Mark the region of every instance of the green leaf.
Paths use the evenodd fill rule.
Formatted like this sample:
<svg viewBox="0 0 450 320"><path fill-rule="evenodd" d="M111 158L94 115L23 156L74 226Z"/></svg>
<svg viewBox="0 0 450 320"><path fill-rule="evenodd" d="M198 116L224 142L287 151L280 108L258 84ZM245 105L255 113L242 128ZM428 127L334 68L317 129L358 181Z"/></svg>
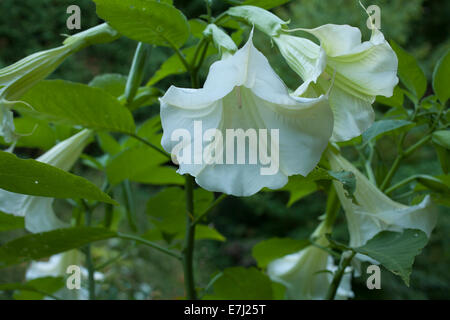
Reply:
<svg viewBox="0 0 450 320"><path fill-rule="evenodd" d="M450 96L450 51L449 49L438 62L434 70L433 75L433 89L438 97L442 104L445 104Z"/></svg>
<svg viewBox="0 0 450 320"><path fill-rule="evenodd" d="M414 125L414 123L409 121L403 120L380 120L373 123L371 127L363 133L362 138L362 145L365 145L371 141L377 139L386 134L394 130L408 126Z"/></svg>
<svg viewBox="0 0 450 320"><path fill-rule="evenodd" d="M82 84L59 80L47 80L37 84L25 94L22 100L31 105L32 109L26 107L21 104L15 107L19 111L30 115L39 118L54 122L72 125L79 125L88 128L129 133L134 133L135 129L133 118L130 112L113 97L102 89L87 86Z"/></svg>
<svg viewBox="0 0 450 320"><path fill-rule="evenodd" d="M177 173L173 167L161 166L168 161L167 157L147 146L137 146L122 151L113 157L107 164L106 171L109 180L112 185L115 185L126 179L136 182L151 184L173 184L182 185L184 181L183 177Z"/></svg>
<svg viewBox="0 0 450 320"><path fill-rule="evenodd" d="M335 171L328 171L329 174L334 178L343 184L344 189L346 190L348 198L349 197L353 197L353 195L356 189L356 178L353 172L347 171L333 172Z"/></svg>
<svg viewBox="0 0 450 320"><path fill-rule="evenodd" d="M24 218L19 216L15 216L11 214L7 214L0 211L0 232L14 230L18 229L22 229L25 227L24 224Z"/></svg>
<svg viewBox="0 0 450 320"><path fill-rule="evenodd" d="M278 191L286 191L290 193L290 197L287 206L289 207L293 205L294 203L318 190L317 184L313 181L309 181L304 177L297 175L289 178L288 183L281 189Z"/></svg>
<svg viewBox="0 0 450 320"><path fill-rule="evenodd" d="M14 300L42 300L46 295L50 295L54 293L63 287L65 283L63 277L52 277L48 276L30 280L25 283L8 283L0 285L0 291L4 291L21 290L14 294Z"/></svg>
<svg viewBox="0 0 450 320"><path fill-rule="evenodd" d="M107 229L101 228L78 227L74 228L59 229L47 232L34 234L29 234L23 237L10 241L0 247L0 268L33 260L38 260L72 249L79 248L89 243L116 237L117 233Z"/></svg>
<svg viewBox="0 0 450 320"><path fill-rule="evenodd" d="M282 5L286 3L290 2L290 0L247 0L242 3L244 5L250 5L259 7L265 9L271 9Z"/></svg>
<svg viewBox="0 0 450 320"><path fill-rule="evenodd" d="M179 74L185 73L187 71L186 68L179 58L178 55L174 54L165 61L152 77L147 84L147 86L151 86L155 84L161 80L169 76ZM190 64L195 56L196 46L193 46L182 50L182 52L185 56L186 59ZM212 46L209 46L207 51L204 57L207 57L217 52L216 48Z"/></svg>
<svg viewBox="0 0 450 320"><path fill-rule="evenodd" d="M97 132L98 141L100 146L104 152L110 154L110 155L114 155L120 152L121 150L121 146L111 135L106 132Z"/></svg>
<svg viewBox="0 0 450 320"><path fill-rule="evenodd" d="M56 134L54 130L49 126L47 122L43 121L38 121L35 119L28 117L15 117L14 120L15 131L21 136L16 145L17 147L38 148L44 150L48 150L52 148L56 143ZM8 145L4 141L3 137L0 137L0 144Z"/></svg>
<svg viewBox="0 0 450 320"><path fill-rule="evenodd" d="M113 96L117 98L121 96L125 91L127 80L127 76L119 74L105 74L95 77L89 84L89 86L99 88L104 90Z"/></svg>
<svg viewBox="0 0 450 320"><path fill-rule="evenodd" d="M400 47L398 44L391 40L391 45L397 56L399 61L398 72L400 79L407 89L419 100L422 98L425 93L427 85L427 81L424 73L413 56Z"/></svg>
<svg viewBox="0 0 450 320"><path fill-rule="evenodd" d="M437 177L434 177L429 175L425 175L421 174L423 175L418 175L414 176L417 181L418 182L422 185L429 189L439 193L449 194L450 196L450 189L448 185L443 181ZM415 189L417 191L423 189L417 186Z"/></svg>
<svg viewBox="0 0 450 320"><path fill-rule="evenodd" d="M186 210L185 205L185 194L182 189L175 187L171 187L165 189L147 201L147 213L150 217L152 222L161 230L170 234L184 234L186 222L185 214ZM205 211L213 201L213 194L203 189L196 189L194 192L194 201L195 217Z"/></svg>
<svg viewBox="0 0 450 320"><path fill-rule="evenodd" d="M181 11L168 4L149 0L94 0L97 5L97 12L98 16L105 20L122 34L134 40L156 45L161 46L174 46L178 48L186 42L189 36L189 25L186 18Z"/></svg>
<svg viewBox="0 0 450 320"><path fill-rule="evenodd" d="M276 36L280 34L283 26L287 23L282 20L271 12L258 7L245 5L246 6L238 6L230 8L226 13L230 16L246 22L248 24L257 28L263 32L270 36Z"/></svg>
<svg viewBox="0 0 450 320"><path fill-rule="evenodd" d="M40 196L58 198L66 198L96 200L108 203L117 204L107 194L103 192L92 183L85 179L44 163L31 159L27 160L19 159L13 154L0 151L0 188L12 192L36 196Z"/></svg>
<svg viewBox="0 0 450 320"><path fill-rule="evenodd" d="M226 239L221 233L214 228L206 225L199 224L196 226L195 239L196 240L212 240L224 242ZM184 239L185 233L186 232L184 232L177 235L175 239Z"/></svg>
<svg viewBox="0 0 450 320"><path fill-rule="evenodd" d="M265 240L255 245L252 250L252 254L258 264L258 267L262 268L266 268L268 264L274 260L293 253L297 252L301 250L311 243L307 240L298 240L287 238L270 238L272 239Z"/></svg>
<svg viewBox="0 0 450 320"><path fill-rule="evenodd" d="M190 28L191 34L196 38L201 39L203 36L203 32L207 26L208 24L204 21L200 19L192 19L188 21Z"/></svg>
<svg viewBox="0 0 450 320"><path fill-rule="evenodd" d="M354 248L356 252L366 255L378 261L386 268L393 273L401 277L407 286L409 286L409 279L412 271L412 267L415 257L420 253L427 243L428 239L425 233L419 230L405 229L402 233L386 231L381 232L369 241L362 247Z"/></svg>
<svg viewBox="0 0 450 320"><path fill-rule="evenodd" d="M394 88L392 96L388 98L383 96L377 96L376 99L377 102L394 108L403 108L404 98L404 94L403 89L401 89L398 85Z"/></svg>
<svg viewBox="0 0 450 320"><path fill-rule="evenodd" d="M441 165L442 171L445 173L443 174L448 174L450 170L450 150L447 149L438 144L434 143L433 144L433 145L435 149L438 156L439 161Z"/></svg>
<svg viewBox="0 0 450 320"><path fill-rule="evenodd" d="M450 130L441 130L439 131L435 131L432 135L432 141L437 144L447 149L448 150L450 150Z"/></svg>
<svg viewBox="0 0 450 320"><path fill-rule="evenodd" d="M223 300L269 300L273 299L272 283L268 276L264 274L255 268L232 267L224 270L221 276L215 281L213 286L214 290L214 294L210 296L205 297L206 299Z"/></svg>

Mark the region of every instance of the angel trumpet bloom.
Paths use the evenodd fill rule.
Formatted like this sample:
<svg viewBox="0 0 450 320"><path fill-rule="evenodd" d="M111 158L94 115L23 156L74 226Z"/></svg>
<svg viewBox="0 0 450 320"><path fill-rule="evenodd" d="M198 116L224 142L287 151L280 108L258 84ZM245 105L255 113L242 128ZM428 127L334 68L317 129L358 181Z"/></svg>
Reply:
<svg viewBox="0 0 450 320"><path fill-rule="evenodd" d="M177 173L196 176L196 182L205 189L240 196L250 196L264 187L276 189L285 185L290 175L298 174L307 175L317 164L332 132L333 126L332 113L325 95L315 98L294 97L289 94L286 86L273 70L265 57L253 46L251 34L248 42L233 55L229 54L212 65L203 89L185 89L172 86L161 99L161 117L163 129L162 145L165 150L173 154L180 166ZM267 163L271 159L276 170L267 174L261 174ZM244 146L237 141L238 149L235 154L234 146L240 132ZM249 161L244 161L247 150ZM256 135L258 129L260 134L258 142ZM244 145L248 138L250 147ZM271 157L267 156L269 144ZM271 138L268 144L268 132ZM226 152L226 163L223 162Z"/></svg>
<svg viewBox="0 0 450 320"><path fill-rule="evenodd" d="M25 276L26 280L32 280L44 277L68 277L68 267L73 266L80 267L81 275L80 273L81 278L87 278L88 273L86 269L80 266L83 258L82 254L77 250L72 250L49 257L51 258L47 261L38 261L32 262L26 272ZM71 289L65 287L56 292L55 296L61 299L70 300L88 300L88 291L83 287ZM94 280L100 281L104 279L104 275L99 272L94 272Z"/></svg>
<svg viewBox="0 0 450 320"><path fill-rule="evenodd" d="M333 182L338 196L345 211L350 237L350 247L358 247L363 245L381 231L389 231L400 232L404 229L418 229L426 233L429 237L436 224L437 216L436 212L433 210L429 196L426 196L421 203L413 206L407 206L392 200L383 193L373 184L356 168L342 156L331 151L327 151L327 156L332 170L337 171L345 170L353 172L356 177L356 189L354 196L356 203L347 197L341 182Z"/></svg>
<svg viewBox="0 0 450 320"><path fill-rule="evenodd" d="M333 278L333 274L337 269L331 256L328 252L315 246L310 245L296 253L288 255L273 261L267 266L267 272L270 278L274 281L282 284L287 287L286 294L288 299L305 300L321 300L325 298ZM347 268L337 291L336 299L343 299L352 298L354 295L351 289L351 268ZM325 223L321 223L314 233L313 237L317 237L316 243L323 246L327 246L327 241L323 234L326 233Z"/></svg>
<svg viewBox="0 0 450 320"><path fill-rule="evenodd" d="M44 79L50 74L70 55L92 44L110 42L117 38L120 35L106 23L69 37L65 40L63 45L56 48L35 53L15 63L0 70L0 135L4 137L5 142L10 143L18 138L14 131L13 113L10 109L24 93L40 81Z"/></svg>
<svg viewBox="0 0 450 320"><path fill-rule="evenodd" d="M57 218L52 207L54 198L40 197L14 193L0 189L0 211L6 213L25 217L25 228L31 232L42 232L64 227L68 226ZM84 148L88 143L92 133L91 131L85 129L77 134L59 143L36 160L52 165L61 169L67 171L75 164Z"/></svg>
<svg viewBox="0 0 450 320"><path fill-rule="evenodd" d="M374 113L372 105L377 95L392 96L394 88L398 82L397 72L398 60L394 52L380 31L374 28L370 40L362 43L360 29L346 25L327 24L314 29L295 29L310 33L320 40L320 47L310 40L282 33L272 38L289 65L304 81L294 94L301 94L308 88L317 94L324 93L331 89L329 100L334 116L335 123L332 140L337 141L346 141L358 136L371 126L374 120Z"/></svg>

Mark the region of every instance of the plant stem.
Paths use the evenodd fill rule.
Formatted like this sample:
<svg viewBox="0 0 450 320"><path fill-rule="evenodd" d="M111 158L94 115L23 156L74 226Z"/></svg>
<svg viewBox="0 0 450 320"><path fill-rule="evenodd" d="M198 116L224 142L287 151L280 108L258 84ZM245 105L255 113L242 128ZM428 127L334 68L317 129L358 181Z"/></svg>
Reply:
<svg viewBox="0 0 450 320"><path fill-rule="evenodd" d="M333 185L331 185L330 190L328 195L326 211L325 225L327 230L331 230L337 217L340 207L340 202L338 199L335 189Z"/></svg>
<svg viewBox="0 0 450 320"><path fill-rule="evenodd" d="M131 68L128 77L124 94L126 102L126 106L128 106L132 103L141 84L142 80L149 49L148 45L141 42L139 42L137 46Z"/></svg>
<svg viewBox="0 0 450 320"><path fill-rule="evenodd" d="M186 231L184 245L182 253L183 257L182 262L183 262L184 276L186 295L189 300L196 300L197 298L195 288L195 284L193 268L193 259L195 239L195 227L196 225L192 223L194 215L194 197L193 193L194 181L193 177L187 174L186 179L185 189L186 197Z"/></svg>
<svg viewBox="0 0 450 320"><path fill-rule="evenodd" d="M159 251L169 255L178 259L182 259L181 255L174 251L165 248L161 246L156 243L147 240L138 236L131 235L118 232L117 235L118 238L126 240L131 240L146 245Z"/></svg>
<svg viewBox="0 0 450 320"><path fill-rule="evenodd" d="M334 300L335 297L340 283L345 272L345 270L350 264L352 260L356 253L357 252L351 252L351 254L344 258L334 276L329 288L326 296L326 300Z"/></svg>
<svg viewBox="0 0 450 320"><path fill-rule="evenodd" d="M95 294L95 282L94 275L95 271L91 252L91 244L89 244L85 246L86 264L88 272L88 284L89 300L94 300L96 299ZM91 209L88 205L83 199L81 202L85 212L85 224L87 227L91 226L92 220L92 213Z"/></svg>

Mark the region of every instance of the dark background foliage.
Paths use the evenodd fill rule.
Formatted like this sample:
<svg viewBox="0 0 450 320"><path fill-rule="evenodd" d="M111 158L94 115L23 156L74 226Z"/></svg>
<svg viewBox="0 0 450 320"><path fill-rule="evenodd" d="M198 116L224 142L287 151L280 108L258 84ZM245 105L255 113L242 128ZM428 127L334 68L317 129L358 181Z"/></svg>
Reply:
<svg viewBox="0 0 450 320"><path fill-rule="evenodd" d="M251 248L260 240L276 236L283 237L306 238L317 224L317 219L324 211L326 196L320 191L286 208L289 194L281 192L259 194L249 198L229 198L210 216L215 226L227 238L227 242L200 241L196 252L198 264L197 279L205 286L213 272L231 266L251 266L256 264L251 255ZM80 5L82 12L82 30L96 25L101 22L96 16L94 3L89 0L42 0L38 1L18 0L0 0L0 68L12 63L34 52L58 46L64 38L62 34L69 33L66 27L66 8L72 4ZM377 4L381 7L382 29L387 39L393 39L416 57L429 78L437 60L450 45L449 34L450 1L433 0L376 0L364 1L364 5ZM382 272L382 290L368 291L365 286L366 274L352 281L357 298L381 299L450 299L450 239L450 216L448 210L440 208L439 222L429 244L416 261L409 288L387 271ZM107 278L101 298L122 299L170 298L181 297L183 293L181 268L169 258L144 248L124 247L111 241L110 245L118 251L129 250L129 255L106 270ZM96 75L104 73L116 73L127 74L136 44L130 40L123 38L114 43L91 47L69 58L51 77L87 83ZM284 20L290 19L292 27L313 27L328 23L348 24L360 27L367 39L369 32L365 26L366 17L356 0L298 0L275 10ZM396 179L415 173L441 174L434 150L425 148L413 157L409 158ZM278 56L275 48L262 36L257 36L256 44L268 57L275 69L292 89L298 85L299 79ZM149 196L159 190L154 187L132 184L137 204L137 226L146 226L145 203ZM175 0L175 5L191 18L204 13L203 0L187 1ZM150 62L147 66L146 77L150 76L171 53L169 49L153 48ZM1 270L0 282L22 281L26 265ZM380 142L380 150L389 164L394 155L394 143L388 137ZM189 85L183 77L176 76L163 80L156 85L165 90L169 84ZM344 240L346 236L345 222L341 213L335 233ZM216 14L228 7L223 1L215 0L213 9ZM142 111L141 118L157 113L157 105ZM0 236L0 244L19 234L11 232ZM76 170L82 170L95 181L95 174L80 166ZM101 246L96 248L93 256L105 254ZM95 144L88 149L88 153L97 153ZM57 203L61 208L65 204Z"/></svg>

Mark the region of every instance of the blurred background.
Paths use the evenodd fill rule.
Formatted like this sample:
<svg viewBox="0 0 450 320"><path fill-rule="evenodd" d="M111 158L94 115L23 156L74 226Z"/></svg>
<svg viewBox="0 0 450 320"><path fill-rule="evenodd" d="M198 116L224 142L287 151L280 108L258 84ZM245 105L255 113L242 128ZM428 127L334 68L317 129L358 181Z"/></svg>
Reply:
<svg viewBox="0 0 450 320"><path fill-rule="evenodd" d="M251 255L252 246L264 239L275 237L307 238L317 224L317 218L324 213L326 197L323 192L317 192L286 208L290 195L285 192L266 192L247 198L228 198L210 215L215 227L227 238L226 242L203 240L198 242L196 249L197 277L200 285L205 286L216 271L232 266L254 266L255 262ZM100 299L174 299L183 297L183 272L177 261L146 248L126 245L120 242L111 241L94 245L94 258L100 260L126 251L126 256L103 270L106 276L99 295ZM437 59L450 47L450 25L447 20L450 15L450 1L428 0L399 0L385 1L367 0L362 2L366 6L375 4L381 7L381 29L387 39L395 41L417 58L429 80ZM66 27L66 8L76 2L69 0L0 0L0 69L32 53L58 46L69 32ZM382 271L382 290L368 291L365 285L367 275L354 279L353 286L357 299L450 299L450 211L440 206L439 222L428 245L415 262L409 288L398 278L386 271ZM136 43L124 38L113 43L91 47L69 58L51 77L87 83L97 75L105 73L128 74ZM356 0L295 0L274 10L282 19L291 21L290 27L312 28L326 23L347 24L359 27L367 41L370 33L366 26L367 16ZM442 174L434 149L424 148L408 159L396 179L416 173ZM301 81L280 58L276 49L265 37L257 33L255 41L257 47L267 55L273 67L291 89L295 89ZM160 190L153 186L132 184L136 205L136 224L143 233L148 223L145 209L148 198ZM89 0L76 0L82 11L82 30L101 23L96 15L94 3ZM182 1L175 0L174 4L190 19L205 13L204 0ZM153 48L146 72L147 80L172 53L168 48ZM27 264L0 270L0 283L23 281ZM384 137L379 143L380 150L385 157L386 164L380 163L376 169L382 172L395 155L394 142ZM155 85L165 91L171 83L180 86L189 86L188 79L182 76L173 76L159 82ZM340 213L335 232L338 239L345 240L347 236L344 215ZM96 181L100 181L99 173L81 164L74 171ZM158 113L158 105L140 109L137 115L138 122ZM0 244L21 235L22 231L0 233ZM214 0L213 13L220 13L228 7L224 1ZM42 150L20 148L19 152L35 157L41 154ZM93 143L85 152L96 157L102 151ZM57 202L55 207L58 212L71 211L65 202ZM129 229L126 219L122 219L120 229ZM0 299L11 299L11 294L0 293ZM203 76L207 75L208 64L202 71ZM382 106L374 106L376 110L385 111ZM412 199L401 199L405 204ZM349 152L348 157L356 156Z"/></svg>

